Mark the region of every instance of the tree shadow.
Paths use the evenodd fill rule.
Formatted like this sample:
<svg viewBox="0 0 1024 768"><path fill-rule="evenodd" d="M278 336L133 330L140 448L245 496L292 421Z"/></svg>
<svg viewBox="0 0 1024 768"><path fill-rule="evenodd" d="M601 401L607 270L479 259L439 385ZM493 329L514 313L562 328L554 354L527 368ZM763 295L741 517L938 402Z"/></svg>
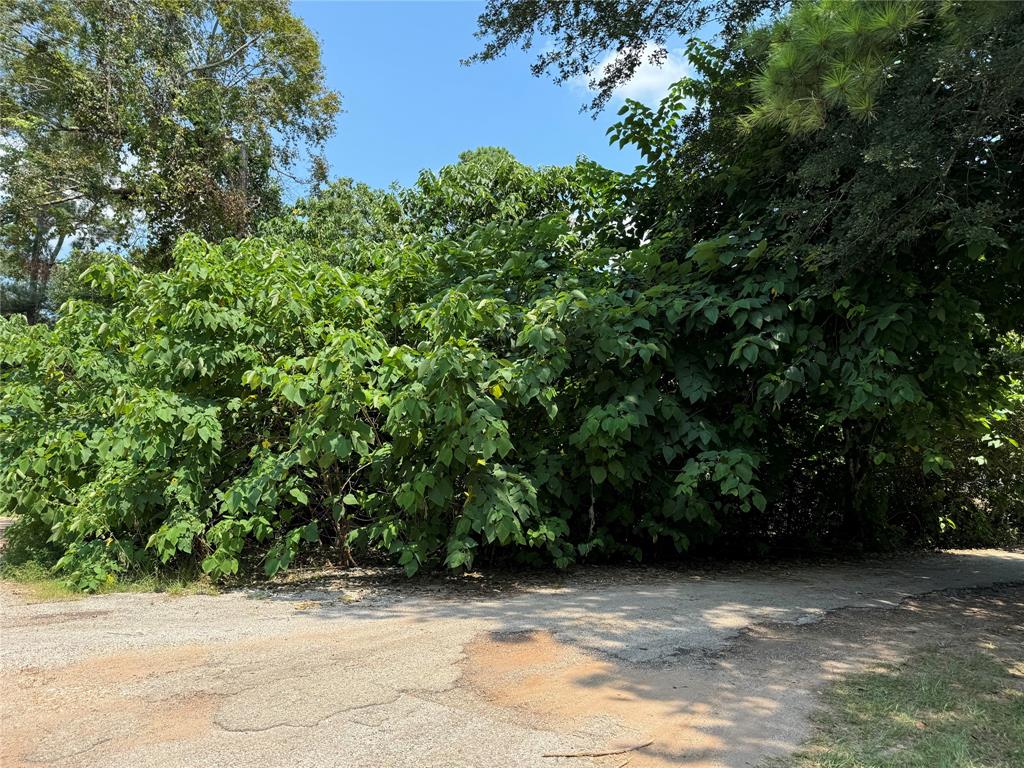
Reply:
<svg viewBox="0 0 1024 768"><path fill-rule="evenodd" d="M807 737L819 692L840 676L898 660L924 646L967 643L990 649L1005 646L1024 613L1024 588L976 589L977 584L1024 582L1024 558L1009 552L962 552L820 566L778 565L758 573L743 569L702 572L624 569L588 570L568 576L520 579L509 593L490 584L452 587L428 582L376 596L366 581L367 598L355 604L336 599L338 584L323 583L271 596L273 600L317 599L313 615L327 626L337 620L364 622L397 619L393 632L431 622L469 623L480 631L465 647L460 691L497 708L498 717L571 735L582 750L653 739L652 745L629 755L630 767L670 766L754 765L767 756L788 754ZM594 758L594 765L620 765L621 758Z"/></svg>

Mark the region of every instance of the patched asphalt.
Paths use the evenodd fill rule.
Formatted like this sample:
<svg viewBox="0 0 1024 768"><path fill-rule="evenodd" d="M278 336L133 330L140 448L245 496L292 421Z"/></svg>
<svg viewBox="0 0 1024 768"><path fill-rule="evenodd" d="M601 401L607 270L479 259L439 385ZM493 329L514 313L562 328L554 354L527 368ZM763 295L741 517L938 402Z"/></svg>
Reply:
<svg viewBox="0 0 1024 768"><path fill-rule="evenodd" d="M174 597L154 594L113 594L67 602L31 603L15 584L0 587L0 673L4 767L50 765L70 768L146 766L451 767L617 766L630 757L542 757L546 754L607 749L658 736L659 727L691 732L694 745L716 727L714 698L687 714L692 695L658 683L659 671L701 667L762 625L813 626L837 608L892 609L917 596L934 592L1024 582L1024 554L977 549L844 564L708 570L586 569L563 577L535 580L509 592L414 586L354 592L341 581L315 589L246 590L211 596ZM680 734L661 736L675 751L640 750L631 765L737 766L794 748L804 735L813 689L806 685L783 727L771 727L788 698L770 706L753 702L731 711L732 718L750 717L742 750L730 748L728 736L715 735L714 747L688 752Z"/></svg>

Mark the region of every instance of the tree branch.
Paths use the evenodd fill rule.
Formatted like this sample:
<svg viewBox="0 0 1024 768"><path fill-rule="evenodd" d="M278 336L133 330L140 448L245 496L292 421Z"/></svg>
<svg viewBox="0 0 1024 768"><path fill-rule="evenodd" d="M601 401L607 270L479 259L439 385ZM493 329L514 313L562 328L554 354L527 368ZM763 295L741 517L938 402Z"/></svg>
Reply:
<svg viewBox="0 0 1024 768"><path fill-rule="evenodd" d="M207 71L229 63L248 48L265 36L264 32L248 40L236 49L218 61L207 63L187 70L185 74L190 75Z"/></svg>

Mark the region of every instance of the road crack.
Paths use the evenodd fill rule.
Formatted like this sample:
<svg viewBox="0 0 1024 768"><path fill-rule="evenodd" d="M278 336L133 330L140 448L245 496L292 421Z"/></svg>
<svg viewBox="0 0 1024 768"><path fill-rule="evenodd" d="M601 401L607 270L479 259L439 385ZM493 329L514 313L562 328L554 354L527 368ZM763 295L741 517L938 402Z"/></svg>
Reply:
<svg viewBox="0 0 1024 768"><path fill-rule="evenodd" d="M393 697L383 701L345 707L333 711L312 723L301 723L285 722L275 723L261 727L233 727L222 723L215 719L212 724L220 730L231 733L256 733L265 732L281 728L306 729L316 728L334 718L349 712L360 711L389 705L398 702L406 693L400 692Z"/></svg>

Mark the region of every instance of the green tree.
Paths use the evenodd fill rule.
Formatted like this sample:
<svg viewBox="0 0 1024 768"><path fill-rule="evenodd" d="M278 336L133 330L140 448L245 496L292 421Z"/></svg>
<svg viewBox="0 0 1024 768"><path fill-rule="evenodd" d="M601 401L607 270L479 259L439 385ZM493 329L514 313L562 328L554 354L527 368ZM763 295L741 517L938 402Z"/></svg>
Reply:
<svg viewBox="0 0 1024 768"><path fill-rule="evenodd" d="M535 169L518 162L507 149L486 147L461 153L459 161L436 172L422 171L415 185L401 196L409 231L439 238L466 236L476 228L493 221L515 222L537 218L570 209L581 191L573 168L556 167Z"/></svg>
<svg viewBox="0 0 1024 768"><path fill-rule="evenodd" d="M361 253L368 243L380 243L394 238L399 234L403 215L400 201L394 191L379 190L345 177L335 181L306 198L298 199L289 212L261 223L260 234L280 237L289 242L300 242L309 245L309 258L337 263L347 263Z"/></svg>
<svg viewBox="0 0 1024 768"><path fill-rule="evenodd" d="M924 35L952 42L949 52L955 57L966 32L979 21L1010 11L1004 4L982 2L965 9L952 4L926 6L923 2L825 0L799 3L788 17L755 35L753 46L769 46L766 64L754 83L757 101L743 121L746 126L771 124L796 132L822 128L829 110L840 106L862 120L874 119L877 96L888 81L909 64L899 57L900 51L906 48L909 36L920 26ZM991 30L992 24L981 25Z"/></svg>
<svg viewBox="0 0 1024 768"><path fill-rule="evenodd" d="M925 4L916 23L891 41L893 58L869 119L839 100L816 126L743 120L764 94L758 82L785 31L768 26L732 52L694 43L690 56L700 76L680 82L657 108L629 102L611 136L637 147L645 161L634 173L618 174L582 162L571 168L529 169L498 149L474 151L405 190L379 191L342 181L263 227L261 236L212 244L190 235L179 241L170 270L148 273L118 255L95 262L57 323L28 325L21 317L0 321L0 510L19 514L5 559L28 552L85 590L136 570L192 564L222 578L259 568L272 575L310 552L344 561L363 548L386 554L409 573L435 565L466 569L488 554L564 567L585 558L653 558L700 549L820 544L884 547L896 544L1020 542L1024 528L1022 425L1024 269L1020 166L1024 150L1023 8L977 15L973 5Z"/></svg>
<svg viewBox="0 0 1024 768"><path fill-rule="evenodd" d="M308 198L299 200L288 214L266 223L261 232L309 243L312 257L350 265L344 257L357 255L369 243L379 243L404 237L440 239L468 237L481 227L494 222L513 223L579 208L586 188L575 167L547 167L536 169L520 163L506 148L484 147L461 153L458 162L436 171L423 170L412 187L380 190L343 178Z"/></svg>
<svg viewBox="0 0 1024 768"><path fill-rule="evenodd" d="M56 261L71 243L86 249L103 242L140 250L152 264L165 265L173 243L182 232L195 231L212 238L247 234L259 220L278 213L281 180L299 166L307 149L316 150L332 132L339 97L324 86L317 41L281 0L239 3L216 0L4 0L0 8L0 173L5 181L0 199L0 245L6 286L17 280L34 316Z"/></svg>
<svg viewBox="0 0 1024 768"><path fill-rule="evenodd" d="M689 38L696 35L709 23L721 24L725 41L735 41L747 26L765 12L776 12L787 4L784 0L671 0L655 3L638 0L604 0L584 3L561 0L489 0L479 18L477 36L485 41L483 49L465 61L469 63L495 60L512 48L532 49L537 36L545 40L531 71L538 76L550 72L558 84L586 78L596 93L589 107L596 112L604 106L617 86L629 80L640 65L648 61L660 64L667 55L666 43L673 37ZM608 67L600 67L608 54L615 54Z"/></svg>
<svg viewBox="0 0 1024 768"><path fill-rule="evenodd" d="M979 439L1007 443L999 434L1021 358L1007 338L1023 324L1021 204L1024 194L1016 169L1024 146L1021 6L933 3L901 7L896 27L886 26L889 3L800 4L791 16L748 39L744 60L727 64L727 55L708 48L693 59L703 78L682 83L658 110L630 104L615 136L638 143L651 165L626 181L626 194L639 203L635 217L657 232L684 234L683 240L741 235L751 227L765 235L775 264L800 265L800 288L791 306L811 328L791 384L779 377L781 411L796 409L778 436L815 445L836 457L831 482L844 488L846 528L854 536L883 536L887 522L915 529L936 517L929 507L942 474L953 467L947 451L963 457L964 437L982 455ZM845 99L822 100L807 114L803 93L827 79L831 65L792 51L792 40L807 41L801 26L814 30L821 19L847 26L853 17L884 40L884 80L871 85L872 115L865 114ZM831 37L829 58L853 62L866 53L863 40L845 33ZM766 104L797 120L748 117ZM807 504L821 503L819 481L796 484L810 494ZM800 465L787 458L775 470L782 476ZM802 448L777 453L796 460ZM786 339L799 328L786 324Z"/></svg>

